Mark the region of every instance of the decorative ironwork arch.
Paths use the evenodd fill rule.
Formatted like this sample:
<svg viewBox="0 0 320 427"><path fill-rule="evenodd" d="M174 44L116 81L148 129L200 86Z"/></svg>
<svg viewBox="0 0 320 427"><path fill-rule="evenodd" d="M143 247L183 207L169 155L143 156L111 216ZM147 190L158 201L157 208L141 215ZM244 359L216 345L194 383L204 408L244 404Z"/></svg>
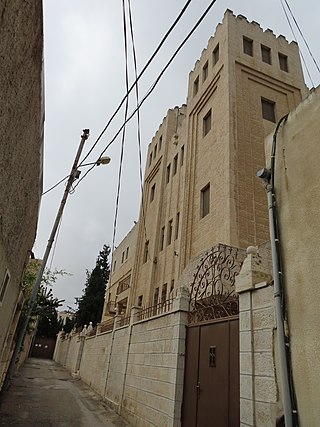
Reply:
<svg viewBox="0 0 320 427"><path fill-rule="evenodd" d="M225 317L236 315L239 313L238 297L235 291L235 278L239 273L246 254L244 250L221 244L218 244L205 254L200 260L200 262L196 269L190 291L189 310L189 323L195 323Z"/></svg>

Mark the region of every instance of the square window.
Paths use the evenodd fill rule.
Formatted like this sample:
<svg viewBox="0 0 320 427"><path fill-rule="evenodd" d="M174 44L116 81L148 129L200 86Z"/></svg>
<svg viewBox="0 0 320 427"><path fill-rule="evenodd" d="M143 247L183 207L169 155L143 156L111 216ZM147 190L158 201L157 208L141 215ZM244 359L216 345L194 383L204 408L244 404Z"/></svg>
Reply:
<svg viewBox="0 0 320 427"><path fill-rule="evenodd" d="M203 122L203 136L206 136L209 132L211 129L211 118L212 114L211 113L211 108L205 116L204 115Z"/></svg>
<svg viewBox="0 0 320 427"><path fill-rule="evenodd" d="M262 45L261 46L261 53L262 61L266 63L271 64L271 49L269 47Z"/></svg>
<svg viewBox="0 0 320 427"><path fill-rule="evenodd" d="M149 241L147 241L145 242L144 251L143 262L146 263L148 259L149 253Z"/></svg>
<svg viewBox="0 0 320 427"><path fill-rule="evenodd" d="M173 162L173 175L175 175L177 171L178 159L178 154L174 157Z"/></svg>
<svg viewBox="0 0 320 427"><path fill-rule="evenodd" d="M202 218L209 214L210 210L210 183L208 183L201 191L200 204L201 202L200 209L200 217Z"/></svg>
<svg viewBox="0 0 320 427"><path fill-rule="evenodd" d="M155 192L155 190L156 184L154 183L151 188L150 193L150 203L154 200Z"/></svg>
<svg viewBox="0 0 320 427"><path fill-rule="evenodd" d="M184 146L182 146L181 149L180 164L180 166L182 166L184 162Z"/></svg>
<svg viewBox="0 0 320 427"><path fill-rule="evenodd" d="M286 55L279 53L278 52L279 62L280 69L286 72L288 72L288 57Z"/></svg>
<svg viewBox="0 0 320 427"><path fill-rule="evenodd" d="M243 37L243 52L246 54L250 56L253 56L253 40L246 37Z"/></svg>
<svg viewBox="0 0 320 427"><path fill-rule="evenodd" d="M215 65L219 60L219 44L217 44L217 45L213 51L213 65Z"/></svg>
<svg viewBox="0 0 320 427"><path fill-rule="evenodd" d="M207 60L204 66L203 65L202 74L202 80L203 82L207 79L208 75L208 62Z"/></svg>
<svg viewBox="0 0 320 427"><path fill-rule="evenodd" d="M171 169L171 165L170 163L167 167L166 178L166 183L168 184L170 180L170 173Z"/></svg>
<svg viewBox="0 0 320 427"><path fill-rule="evenodd" d="M263 119L276 123L275 110L275 102L262 98L261 101L262 111L262 115Z"/></svg>
<svg viewBox="0 0 320 427"><path fill-rule="evenodd" d="M195 80L193 86L193 96L194 96L198 93L199 87L199 75Z"/></svg>

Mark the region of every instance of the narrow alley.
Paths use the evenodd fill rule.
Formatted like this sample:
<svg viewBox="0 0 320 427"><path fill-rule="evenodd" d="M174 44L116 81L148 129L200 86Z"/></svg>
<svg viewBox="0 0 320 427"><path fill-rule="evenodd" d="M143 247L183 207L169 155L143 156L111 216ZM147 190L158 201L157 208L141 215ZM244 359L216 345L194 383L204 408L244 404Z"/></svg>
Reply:
<svg viewBox="0 0 320 427"><path fill-rule="evenodd" d="M74 426L81 427L123 427L127 426L119 416L105 405L93 391L80 380L72 378L66 370L51 360L29 358L14 379L9 390L2 393L0 405L0 426L31 427L70 427Z"/></svg>

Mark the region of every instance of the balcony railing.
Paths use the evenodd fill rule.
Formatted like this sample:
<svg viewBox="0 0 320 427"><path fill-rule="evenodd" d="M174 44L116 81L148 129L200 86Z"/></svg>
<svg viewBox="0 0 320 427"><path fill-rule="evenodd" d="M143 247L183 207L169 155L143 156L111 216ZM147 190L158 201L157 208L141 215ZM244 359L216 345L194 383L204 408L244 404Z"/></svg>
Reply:
<svg viewBox="0 0 320 427"><path fill-rule="evenodd" d="M158 304L147 307L142 309L138 314L138 320L142 320L161 314L171 311L173 304L173 298L169 299L158 303Z"/></svg>
<svg viewBox="0 0 320 427"><path fill-rule="evenodd" d="M114 318L112 318L99 324L98 331L98 333L109 332L107 331L112 331L114 326Z"/></svg>

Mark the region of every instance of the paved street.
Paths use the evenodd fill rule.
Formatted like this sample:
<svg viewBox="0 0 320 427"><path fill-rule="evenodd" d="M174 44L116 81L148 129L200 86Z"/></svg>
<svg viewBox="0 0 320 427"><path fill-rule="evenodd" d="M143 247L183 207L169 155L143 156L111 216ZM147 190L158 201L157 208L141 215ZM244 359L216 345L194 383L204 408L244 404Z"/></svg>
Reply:
<svg viewBox="0 0 320 427"><path fill-rule="evenodd" d="M72 378L67 371L51 360L29 358L18 374L13 380L12 385L8 391L2 394L0 405L0 426L33 427L127 427L120 417L106 406L96 394L88 387L79 380Z"/></svg>

